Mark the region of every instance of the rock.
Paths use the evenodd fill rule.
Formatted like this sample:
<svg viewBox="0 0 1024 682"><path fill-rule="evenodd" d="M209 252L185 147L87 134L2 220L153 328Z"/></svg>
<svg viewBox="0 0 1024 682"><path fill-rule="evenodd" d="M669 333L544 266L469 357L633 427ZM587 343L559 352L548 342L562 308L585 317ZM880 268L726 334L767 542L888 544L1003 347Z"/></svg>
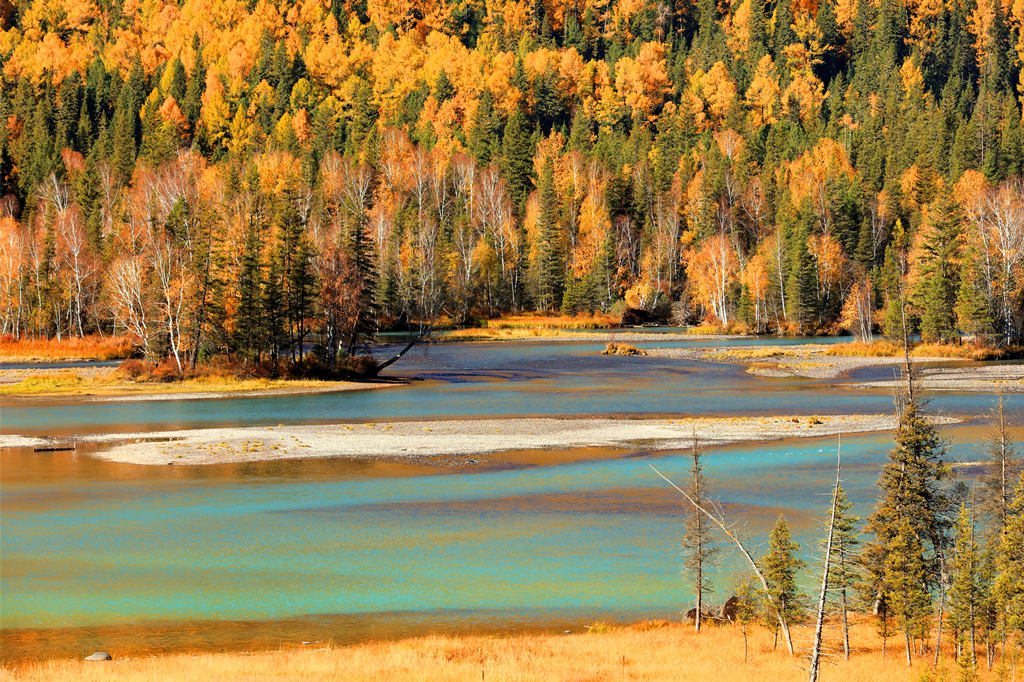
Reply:
<svg viewBox="0 0 1024 682"><path fill-rule="evenodd" d="M738 598L736 596L732 596L723 604L721 611L721 618L728 621L733 622L736 620L736 616L738 612L739 602Z"/></svg>
<svg viewBox="0 0 1024 682"><path fill-rule="evenodd" d="M96 652L84 658L84 660L89 661L108 661L113 659L108 653L100 651L102 652Z"/></svg>

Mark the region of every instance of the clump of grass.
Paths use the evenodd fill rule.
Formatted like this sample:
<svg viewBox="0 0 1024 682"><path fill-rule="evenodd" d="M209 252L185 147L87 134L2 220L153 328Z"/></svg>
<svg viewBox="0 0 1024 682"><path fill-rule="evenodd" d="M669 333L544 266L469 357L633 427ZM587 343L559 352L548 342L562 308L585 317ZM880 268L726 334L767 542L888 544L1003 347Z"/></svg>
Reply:
<svg viewBox="0 0 1024 682"><path fill-rule="evenodd" d="M604 355L642 356L646 356L647 355L646 351L635 346L623 343L609 342L601 353Z"/></svg>
<svg viewBox="0 0 1024 682"><path fill-rule="evenodd" d="M93 334L82 337L66 337L59 340L52 338L27 338L15 339L10 335L0 336L0 358L9 361L16 359L26 361L85 360L97 360L106 361L126 358L135 350L129 336L101 336Z"/></svg>
<svg viewBox="0 0 1024 682"><path fill-rule="evenodd" d="M595 329L617 327L621 324L621 317L603 313L591 313L573 316L563 315L528 314L508 315L492 320L487 320L484 324L489 329Z"/></svg>
<svg viewBox="0 0 1024 682"><path fill-rule="evenodd" d="M27 377L19 382L0 386L0 394L41 395L79 390L91 383L79 374L70 370L63 371Z"/></svg>
<svg viewBox="0 0 1024 682"><path fill-rule="evenodd" d="M888 339L876 339L871 341L855 341L833 344L828 347L824 354L838 356L871 357L893 357L903 353L902 345Z"/></svg>

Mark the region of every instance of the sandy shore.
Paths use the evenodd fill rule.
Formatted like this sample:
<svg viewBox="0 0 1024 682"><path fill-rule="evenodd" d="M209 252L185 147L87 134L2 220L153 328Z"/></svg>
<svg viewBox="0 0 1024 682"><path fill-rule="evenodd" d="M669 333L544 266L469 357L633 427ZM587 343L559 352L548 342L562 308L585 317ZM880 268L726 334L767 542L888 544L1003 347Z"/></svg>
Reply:
<svg viewBox="0 0 1024 682"><path fill-rule="evenodd" d="M747 372L759 376L776 377L836 378L854 369L876 366L901 366L905 360L901 357L881 356L848 356L828 354L829 344L802 344L796 345L760 346L741 348L707 346L689 349L671 348L661 348L647 349L648 356L748 365ZM935 357L915 357L910 359L914 364L957 361L962 359ZM990 390L987 388L980 388L976 390Z"/></svg>
<svg viewBox="0 0 1024 682"><path fill-rule="evenodd" d="M893 429L894 421L890 415L836 415L832 416L770 417L729 417L661 419L567 419L539 418L429 421L198 429L175 431L81 436L79 442L109 445L89 454L106 460L147 465L188 464L210 464L287 459L333 457L361 459L376 458L400 460L468 458L473 456L505 451L600 447L670 450L690 447L694 432L702 445L801 437L809 437ZM0 446L18 445L20 436L0 436ZM940 418L938 423L954 423L956 419Z"/></svg>
<svg viewBox="0 0 1024 682"><path fill-rule="evenodd" d="M232 397L239 395L250 397L374 389L402 384L404 380L382 380L369 382L290 379L242 379L200 378L169 382L137 382L126 379L115 367L86 367L60 368L45 367L41 368L0 368L0 394L5 399L31 400L74 397L87 400L104 402L190 400Z"/></svg>
<svg viewBox="0 0 1024 682"><path fill-rule="evenodd" d="M1024 393L1024 364L999 363L999 364L965 367L947 367L923 369L919 378L921 384L926 390L947 391L975 391L1013 393ZM864 382L854 385L858 387L875 388L891 388L900 383L895 380L883 380L885 381Z"/></svg>

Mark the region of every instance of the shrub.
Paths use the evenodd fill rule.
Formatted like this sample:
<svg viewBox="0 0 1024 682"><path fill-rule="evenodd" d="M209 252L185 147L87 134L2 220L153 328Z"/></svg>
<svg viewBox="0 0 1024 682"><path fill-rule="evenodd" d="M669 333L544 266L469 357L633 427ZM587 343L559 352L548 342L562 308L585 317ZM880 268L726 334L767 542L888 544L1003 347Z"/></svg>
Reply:
<svg viewBox="0 0 1024 682"><path fill-rule="evenodd" d="M609 342L601 353L605 355L644 356L648 354L643 350L631 345L622 343Z"/></svg>

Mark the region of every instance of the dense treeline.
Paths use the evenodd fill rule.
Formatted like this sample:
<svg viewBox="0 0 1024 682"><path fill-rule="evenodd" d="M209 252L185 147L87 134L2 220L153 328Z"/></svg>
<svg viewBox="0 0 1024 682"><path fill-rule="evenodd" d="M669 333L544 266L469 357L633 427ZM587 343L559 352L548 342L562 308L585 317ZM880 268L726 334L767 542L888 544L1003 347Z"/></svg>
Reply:
<svg viewBox="0 0 1024 682"><path fill-rule="evenodd" d="M307 340L332 363L374 329L420 323L445 315L458 323L508 311L634 309L752 331L890 333L918 329L926 341L978 336L1014 345L1024 337L1024 144L1020 100L1024 5L996 0L821 0L643 2L638 0L421 2L286 0L37 0L1 7L0 167L0 333L16 336L130 332L147 352L186 362L220 352L252 357L300 356Z"/></svg>
<svg viewBox="0 0 1024 682"><path fill-rule="evenodd" d="M819 627L811 652L811 666L816 672L820 652L849 657L857 642L850 642L849 613L855 611L870 614L883 641L883 657L891 636L900 639L907 664L925 656L938 666L945 652L951 652L962 680L977 680L981 656L987 670L997 669L997 679L1013 679L1024 638L1024 468L1012 441L1002 398L994 411L988 453L971 488L956 478L947 458L949 447L924 413L922 402L911 392L900 397L895 442L879 479L880 500L865 523L855 515L837 474L828 526L821 549L823 567L815 566L820 587L812 608L810 597L799 587L799 573L807 566L784 518L780 517L770 535L764 556L756 563L714 503L710 503L698 453L693 454L692 480L681 490L691 503L684 543L685 566L695 594L696 627L699 632L702 596L711 588L706 576L723 529L729 534L724 538L747 554L758 581L740 583L729 618L744 626L757 621L781 633L791 655L796 652L788 630L792 624L817 620Z"/></svg>

